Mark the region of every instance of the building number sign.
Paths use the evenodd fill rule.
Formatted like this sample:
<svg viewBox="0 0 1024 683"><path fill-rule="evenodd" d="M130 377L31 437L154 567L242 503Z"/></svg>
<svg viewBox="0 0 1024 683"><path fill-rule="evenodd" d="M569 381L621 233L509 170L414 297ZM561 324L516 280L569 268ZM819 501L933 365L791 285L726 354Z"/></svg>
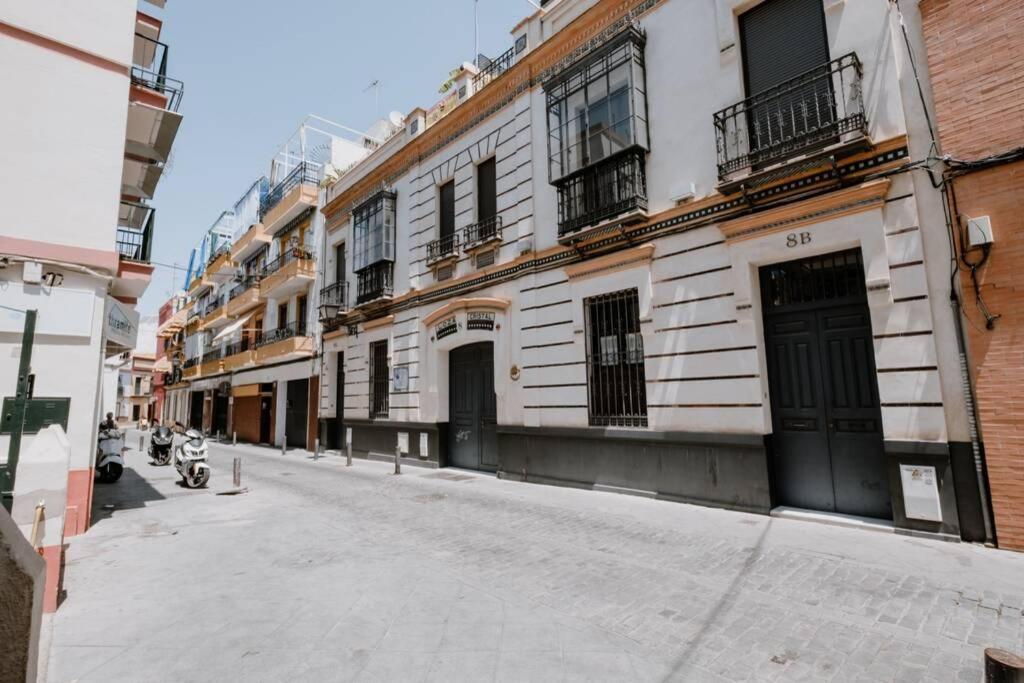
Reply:
<svg viewBox="0 0 1024 683"><path fill-rule="evenodd" d="M786 244L787 248L793 248L811 243L812 237L810 232L800 232L798 233L791 233L786 236Z"/></svg>

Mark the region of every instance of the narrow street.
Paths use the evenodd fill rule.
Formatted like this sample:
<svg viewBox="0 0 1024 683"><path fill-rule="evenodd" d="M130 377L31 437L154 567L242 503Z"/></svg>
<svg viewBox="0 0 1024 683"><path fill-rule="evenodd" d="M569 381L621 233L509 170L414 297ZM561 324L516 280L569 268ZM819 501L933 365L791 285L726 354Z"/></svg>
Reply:
<svg viewBox="0 0 1024 683"><path fill-rule="evenodd" d="M96 488L94 527L70 543L65 584L68 595L55 616L47 675L49 681L352 680L368 681L745 680L980 681L983 645L1000 645L1021 651L1024 556L990 549L610 494L507 482L467 471L408 468L395 477L388 464L359 460L349 469L337 455L313 461L306 452L215 445L211 450L214 473L208 490L181 489L172 467L154 468L134 449L121 482ZM233 456L242 456L244 495L229 495Z"/></svg>

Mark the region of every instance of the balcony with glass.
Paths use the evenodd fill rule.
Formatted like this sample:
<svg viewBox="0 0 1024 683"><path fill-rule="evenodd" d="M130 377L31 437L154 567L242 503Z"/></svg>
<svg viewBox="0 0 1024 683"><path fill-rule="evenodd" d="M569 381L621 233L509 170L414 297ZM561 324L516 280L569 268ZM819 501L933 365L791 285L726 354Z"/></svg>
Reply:
<svg viewBox="0 0 1024 683"><path fill-rule="evenodd" d="M353 260L356 273L356 298L355 305L359 306L390 299L394 293L395 227L396 195L391 192L380 192L353 210L353 233L354 249Z"/></svg>
<svg viewBox="0 0 1024 683"><path fill-rule="evenodd" d="M645 165L649 144L645 85L644 34L635 28L628 28L544 84L547 101L549 176L558 193L558 233L560 241L574 241L584 236L583 231L592 227L627 224L645 219L648 204Z"/></svg>
<svg viewBox="0 0 1024 683"><path fill-rule="evenodd" d="M757 93L714 114L720 190L728 192L797 163L804 163L829 156L844 156L863 150L869 145L867 120L862 93L863 68L856 54L851 53L810 70L799 76L762 92Z"/></svg>

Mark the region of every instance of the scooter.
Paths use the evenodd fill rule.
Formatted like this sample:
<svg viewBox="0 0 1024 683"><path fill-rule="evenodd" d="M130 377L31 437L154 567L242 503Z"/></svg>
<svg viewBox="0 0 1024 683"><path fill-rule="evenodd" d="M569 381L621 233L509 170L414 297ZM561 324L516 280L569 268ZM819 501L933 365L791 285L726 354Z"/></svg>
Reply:
<svg viewBox="0 0 1024 683"><path fill-rule="evenodd" d="M124 446L123 435L119 430L112 428L100 430L98 438L96 477L100 483L114 483L122 476L124 466L123 450Z"/></svg>
<svg viewBox="0 0 1024 683"><path fill-rule="evenodd" d="M159 466L164 466L169 464L172 458L173 444L173 433L171 429L167 427L157 425L152 431L148 450L148 454L153 464Z"/></svg>
<svg viewBox="0 0 1024 683"><path fill-rule="evenodd" d="M185 486L189 488L200 488L206 485L209 479L211 471L207 463L208 455L208 448L205 437L199 430L190 429L184 433L184 438L178 446L174 455L175 466L182 479Z"/></svg>

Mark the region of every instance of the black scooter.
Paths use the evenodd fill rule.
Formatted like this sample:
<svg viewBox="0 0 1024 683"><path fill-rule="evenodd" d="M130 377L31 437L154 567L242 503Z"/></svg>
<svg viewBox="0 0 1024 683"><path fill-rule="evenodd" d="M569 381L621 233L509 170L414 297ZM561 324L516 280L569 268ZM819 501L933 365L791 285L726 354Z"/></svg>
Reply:
<svg viewBox="0 0 1024 683"><path fill-rule="evenodd" d="M159 466L164 466L170 463L172 455L173 433L170 428L163 426L156 426L152 431L149 445L148 454L151 459L153 464Z"/></svg>

